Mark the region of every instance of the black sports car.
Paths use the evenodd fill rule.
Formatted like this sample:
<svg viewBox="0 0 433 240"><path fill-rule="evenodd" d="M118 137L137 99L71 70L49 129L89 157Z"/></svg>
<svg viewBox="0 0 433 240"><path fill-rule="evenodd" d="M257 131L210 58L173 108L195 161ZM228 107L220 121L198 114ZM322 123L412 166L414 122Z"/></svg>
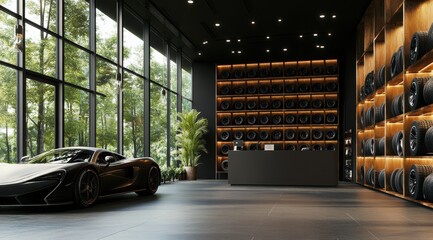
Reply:
<svg viewBox="0 0 433 240"><path fill-rule="evenodd" d="M0 163L0 205L6 206L33 205L61 205L74 203L81 207L86 207L91 205L101 196L125 192L135 192L139 195L151 195L157 191L161 178L159 165L150 157L134 158L127 158L121 155L102 149L87 147L71 147L54 149L31 158L23 158L20 164L12 164Z"/></svg>

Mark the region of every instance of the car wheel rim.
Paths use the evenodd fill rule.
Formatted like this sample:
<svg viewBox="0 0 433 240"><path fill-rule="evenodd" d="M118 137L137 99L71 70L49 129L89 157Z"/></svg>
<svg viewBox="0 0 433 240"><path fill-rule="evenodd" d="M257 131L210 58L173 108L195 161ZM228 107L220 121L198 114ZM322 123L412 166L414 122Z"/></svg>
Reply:
<svg viewBox="0 0 433 240"><path fill-rule="evenodd" d="M98 181L96 176L93 171L88 170L87 171L83 173L81 179L80 178L79 190L80 198L83 204L85 205L89 205L93 203L96 199L98 195L99 187Z"/></svg>
<svg viewBox="0 0 433 240"><path fill-rule="evenodd" d="M414 81L411 85L410 90L409 100L408 100L411 107L414 107L415 103L414 104L414 100L417 94L416 87L416 85Z"/></svg>
<svg viewBox="0 0 433 240"><path fill-rule="evenodd" d="M152 167L149 173L149 177L148 181L149 189L151 192L156 192L158 188L159 184L159 178L157 169L154 167Z"/></svg>
<svg viewBox="0 0 433 240"><path fill-rule="evenodd" d="M410 131L410 147L412 151L415 151L417 146L416 143L417 136L416 131L416 130L415 126L413 126Z"/></svg>
<svg viewBox="0 0 433 240"><path fill-rule="evenodd" d="M411 195L413 195L415 193L415 189L417 184L416 178L416 174L414 170L415 169L411 169L410 173L409 174L409 190Z"/></svg>

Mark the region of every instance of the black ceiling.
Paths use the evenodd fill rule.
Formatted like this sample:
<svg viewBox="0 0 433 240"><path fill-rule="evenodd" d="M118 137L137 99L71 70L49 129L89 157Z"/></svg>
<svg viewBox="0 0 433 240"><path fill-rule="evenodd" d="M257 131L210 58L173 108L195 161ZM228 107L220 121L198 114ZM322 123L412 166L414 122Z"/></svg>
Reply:
<svg viewBox="0 0 433 240"><path fill-rule="evenodd" d="M190 4L185 0L151 0L152 4L192 43L193 60L210 61L217 63L274 61L293 59L304 59L337 57L345 48L348 41L355 41L354 34L357 25L371 0L194 0L194 4ZM220 23L220 27L215 26L216 21ZM209 42L204 46L203 41ZM253 19L255 24L250 24ZM225 41L230 38L230 43ZM325 18L319 18L323 14ZM316 32L319 36L313 36ZM303 38L298 37L303 34ZM288 51L283 51L284 47ZM282 21L278 22L279 17Z"/></svg>

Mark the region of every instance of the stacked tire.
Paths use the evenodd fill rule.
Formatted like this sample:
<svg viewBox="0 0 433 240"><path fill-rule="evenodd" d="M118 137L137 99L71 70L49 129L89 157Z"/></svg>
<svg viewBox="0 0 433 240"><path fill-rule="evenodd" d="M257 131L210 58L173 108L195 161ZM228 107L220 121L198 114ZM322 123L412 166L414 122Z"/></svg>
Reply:
<svg viewBox="0 0 433 240"><path fill-rule="evenodd" d="M403 69L403 61L404 57L403 52L404 47L402 46L400 46L396 52L394 52L391 58L391 78L395 77L396 76L401 73L402 73Z"/></svg>
<svg viewBox="0 0 433 240"><path fill-rule="evenodd" d="M403 172L404 172L403 168L397 168L399 169L394 169L390 177L390 186L391 188L394 192L402 194L403 192Z"/></svg>
<svg viewBox="0 0 433 240"><path fill-rule="evenodd" d="M428 32L427 31L423 31L415 32L412 37L410 45L409 61L411 65L415 63L425 55L425 54L433 49L433 25L432 23Z"/></svg>
<svg viewBox="0 0 433 240"><path fill-rule="evenodd" d="M421 156L427 154L427 152L433 152L433 120L421 120L417 121L413 121L409 134L409 138L410 154L413 156Z"/></svg>
<svg viewBox="0 0 433 240"><path fill-rule="evenodd" d="M392 117L394 117L402 114L403 112L403 94L397 96L393 99L391 107L391 111Z"/></svg>
<svg viewBox="0 0 433 240"><path fill-rule="evenodd" d="M403 156L404 144L404 136L403 131L400 131L393 135L391 142L391 147L394 154L395 155L402 157Z"/></svg>
<svg viewBox="0 0 433 240"><path fill-rule="evenodd" d="M408 182L409 193L411 198L418 200L424 199L423 188L424 182L426 177L432 173L433 173L433 166L427 165L423 165L416 164L412 165L409 171Z"/></svg>

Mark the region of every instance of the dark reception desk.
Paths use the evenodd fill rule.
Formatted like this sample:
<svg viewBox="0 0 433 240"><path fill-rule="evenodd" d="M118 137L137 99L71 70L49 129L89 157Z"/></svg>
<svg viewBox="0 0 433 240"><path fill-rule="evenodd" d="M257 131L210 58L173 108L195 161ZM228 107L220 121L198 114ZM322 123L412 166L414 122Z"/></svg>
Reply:
<svg viewBox="0 0 433 240"><path fill-rule="evenodd" d="M236 185L275 185L298 186L336 186L338 183L338 151L229 151L228 158L229 162L228 177L229 184Z"/></svg>

